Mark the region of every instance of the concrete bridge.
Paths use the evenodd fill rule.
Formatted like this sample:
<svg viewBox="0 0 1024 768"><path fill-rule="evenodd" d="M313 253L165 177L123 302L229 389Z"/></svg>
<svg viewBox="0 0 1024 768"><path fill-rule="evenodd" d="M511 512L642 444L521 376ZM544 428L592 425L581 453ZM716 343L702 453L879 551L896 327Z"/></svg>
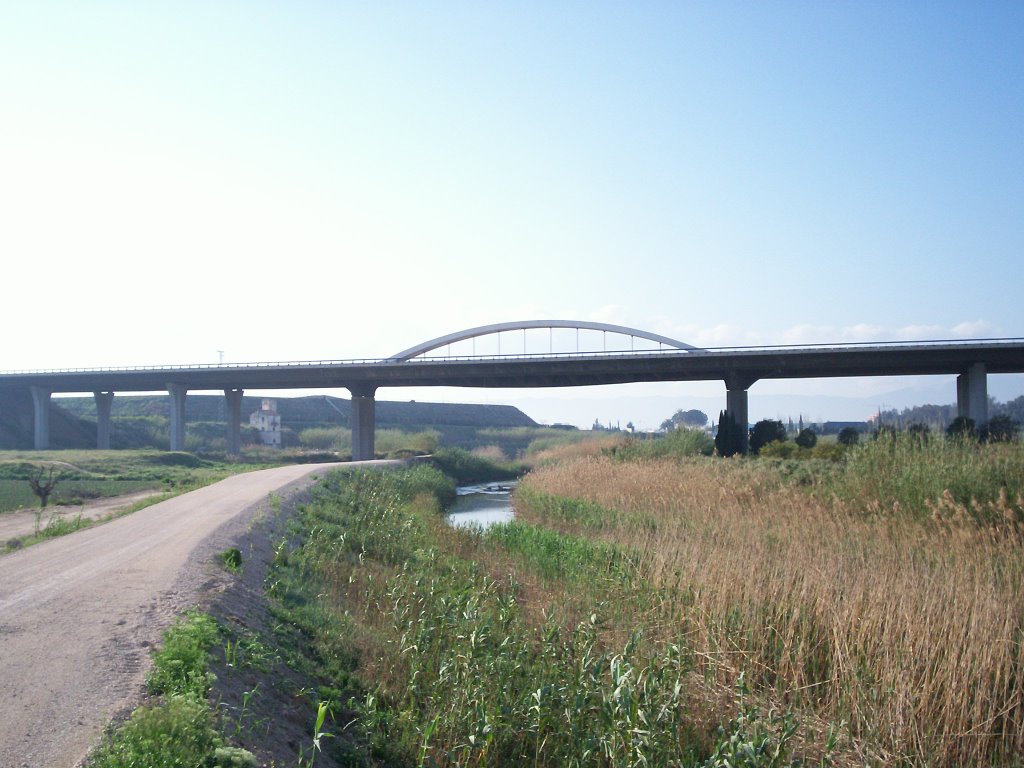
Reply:
<svg viewBox="0 0 1024 768"><path fill-rule="evenodd" d="M757 380L902 375L957 375L957 410L980 426L987 424L987 374L1024 372L1024 339L1004 339L798 346L699 348L663 336L623 326L577 321L548 320L505 323L474 328L425 342L387 358L370 360L331 360L267 363L48 370L0 372L0 390L28 390L32 398L35 448L41 450L49 447L49 407L52 393L94 393L97 410L97 447L110 446L111 408L114 393L167 391L170 401L170 450L185 449L185 398L187 391L223 391L228 408L227 445L230 453L238 453L243 389L282 389L347 388L352 396L353 459L374 457L374 398L378 388L441 386L484 388L568 387L636 382L722 380L726 387L726 406L740 425L748 422L748 390ZM559 352L526 353L526 334L547 332L550 341L556 329L576 330L577 351ZM501 334L523 333L523 354L500 354ZM579 332L601 333L604 341L601 351L579 351ZM499 354L475 355L475 340L497 334ZM473 354L451 355L452 345L473 343ZM609 333L618 347L606 348Z"/></svg>

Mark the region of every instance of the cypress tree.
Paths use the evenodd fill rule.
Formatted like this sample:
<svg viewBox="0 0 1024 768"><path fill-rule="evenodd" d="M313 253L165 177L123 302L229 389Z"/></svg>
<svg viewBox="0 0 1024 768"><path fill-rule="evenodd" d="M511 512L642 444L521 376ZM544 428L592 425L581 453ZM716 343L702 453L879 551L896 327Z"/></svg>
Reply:
<svg viewBox="0 0 1024 768"><path fill-rule="evenodd" d="M717 455L725 457L734 455L742 450L740 428L736 423L733 416L728 410L720 411L718 431L715 438L715 447Z"/></svg>

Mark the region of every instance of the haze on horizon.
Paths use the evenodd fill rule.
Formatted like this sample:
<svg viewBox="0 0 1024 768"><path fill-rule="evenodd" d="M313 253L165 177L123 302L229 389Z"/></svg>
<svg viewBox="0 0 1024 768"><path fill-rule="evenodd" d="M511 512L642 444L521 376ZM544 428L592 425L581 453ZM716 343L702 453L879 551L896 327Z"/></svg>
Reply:
<svg viewBox="0 0 1024 768"><path fill-rule="evenodd" d="M2 3L0 31L0 200L4 287L0 369L213 362L380 357L454 330L508 320L576 318L635 326L701 346L1024 336L1021 292L1024 246L1024 5L1017 3L561 3L557 4L125 3L81 2ZM710 382L557 392L381 390L379 398L513 403L542 421L594 405L582 423L632 420L651 429L675 410L724 402L724 386ZM751 417L776 417L794 395L823 410L811 418L864 418L878 406L955 399L952 382L938 378L757 383L751 390ZM990 393L1003 401L1024 393L1024 377L990 377Z"/></svg>

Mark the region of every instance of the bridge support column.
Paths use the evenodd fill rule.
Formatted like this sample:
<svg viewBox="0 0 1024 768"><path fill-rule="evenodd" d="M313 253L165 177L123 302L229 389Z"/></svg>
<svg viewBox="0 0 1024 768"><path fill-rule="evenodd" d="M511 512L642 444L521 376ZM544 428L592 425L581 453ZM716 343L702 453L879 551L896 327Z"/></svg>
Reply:
<svg viewBox="0 0 1024 768"><path fill-rule="evenodd" d="M371 460L375 458L374 448L375 436L375 386L349 387L352 396L351 405L352 455L353 461Z"/></svg>
<svg viewBox="0 0 1024 768"><path fill-rule="evenodd" d="M170 399L170 422L169 426L171 451L185 451L185 400L187 392L187 386L182 384L170 383L167 387Z"/></svg>
<svg viewBox="0 0 1024 768"><path fill-rule="evenodd" d="M727 388L726 409L739 428L741 443L741 453L746 454L749 449L748 389L756 382L757 378L732 374L724 380Z"/></svg>
<svg viewBox="0 0 1024 768"><path fill-rule="evenodd" d="M47 450L49 446L49 423L51 391L37 386L30 386L34 413L34 450Z"/></svg>
<svg viewBox="0 0 1024 768"><path fill-rule="evenodd" d="M243 389L225 389L224 392L227 404L227 422L226 451L228 455L235 456L240 455L240 436L241 406L243 394Z"/></svg>
<svg viewBox="0 0 1024 768"><path fill-rule="evenodd" d="M115 392L108 392L96 391L94 395L97 413L97 448L101 450L106 450L110 448L112 402Z"/></svg>
<svg viewBox="0 0 1024 768"><path fill-rule="evenodd" d="M957 403L959 416L970 418L979 429L988 424L988 404L986 368L984 363L974 363L966 371L957 377Z"/></svg>

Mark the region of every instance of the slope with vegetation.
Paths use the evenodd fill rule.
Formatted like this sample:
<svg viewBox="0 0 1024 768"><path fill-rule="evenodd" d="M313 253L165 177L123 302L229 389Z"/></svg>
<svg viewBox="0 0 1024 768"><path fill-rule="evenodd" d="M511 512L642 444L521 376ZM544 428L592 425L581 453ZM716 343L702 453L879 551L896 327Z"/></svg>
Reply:
<svg viewBox="0 0 1024 768"><path fill-rule="evenodd" d="M387 447L390 435L426 433L445 443L470 448L487 444L487 430L509 431L536 428L538 424L516 408L502 405L379 401L375 404L375 419ZM351 400L318 394L317 396L275 398L282 426L284 444L289 447L321 447L325 433L336 435L335 443L346 443L351 424ZM167 446L169 405L167 396L115 396L112 405L112 445L116 448ZM189 394L186 398L186 447L193 452L223 451L225 446L226 405L222 396ZM54 398L52 411L62 423L75 426L73 447L87 447L95 442L95 403L93 398ZM12 424L5 436L4 425L0 420L0 446L25 448L32 445L31 404L20 403L23 419L16 430ZM248 396L241 401L243 444L260 444L257 432L245 423L249 414L260 409L263 398ZM63 447L70 428L58 430L53 436L54 445Z"/></svg>
<svg viewBox="0 0 1024 768"><path fill-rule="evenodd" d="M850 748L859 763L923 765L1013 764L1024 749L1024 700L1018 683L1024 676L1024 612L1019 599L1024 582L1024 458L1019 445L885 434L847 451L840 461L665 459L623 462L616 456L593 456L536 470L519 483L517 519L593 542L606 542L640 554L635 566L639 583L650 584L660 597L642 623L659 644L686 643L695 653L702 678L712 689L742 679L765 699L787 707L805 721L847 723Z"/></svg>
<svg viewBox="0 0 1024 768"><path fill-rule="evenodd" d="M655 441L616 435L553 435L536 440L525 458L535 467L518 484L515 522L482 533L451 528L442 515L455 481L428 464L393 472L333 473L294 514L288 532L273 540L274 557L264 584L273 619L254 642L309 680L302 698L317 765L580 765L783 766L807 765L1017 765L1024 750L1024 607L1024 457L1019 444L884 432L859 444L800 445L798 458L772 458L769 442L758 457L717 458L704 432L678 429ZM217 738L262 755L260 728L239 719L221 724ZM439 462L446 471L480 472L481 456L458 452ZM218 707L242 713L255 696L272 695L268 682ZM231 644L213 654L229 664Z"/></svg>

